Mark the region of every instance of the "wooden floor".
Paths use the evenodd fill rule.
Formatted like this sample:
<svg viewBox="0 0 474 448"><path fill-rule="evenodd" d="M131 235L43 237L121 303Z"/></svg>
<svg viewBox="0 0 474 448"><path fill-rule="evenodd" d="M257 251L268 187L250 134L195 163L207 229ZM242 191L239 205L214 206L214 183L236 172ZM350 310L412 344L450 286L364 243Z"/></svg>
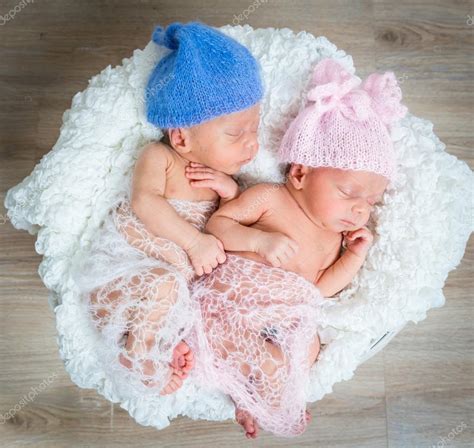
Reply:
<svg viewBox="0 0 474 448"><path fill-rule="evenodd" d="M405 448L418 447L473 446L473 269L474 247L472 240L458 269L450 274L444 290L447 300L445 307L432 311L420 325L410 325L381 353L361 367L351 381L336 385L334 393L312 406L314 419L308 431L297 440L278 439L266 434L255 442L248 442L234 422L197 422L181 417L161 432L137 425L119 406L113 407L93 391L79 390L68 378L57 353L54 319L47 303L47 292L36 273L40 258L34 251L34 237L14 230L9 223L0 220L0 414L18 404L22 397L48 378L53 382L5 424L0 416L0 447L203 447L280 446ZM237 20L254 0L88 1L26 0L10 22L3 19L21 0L0 0L0 183L1 215L6 191L29 174L38 161L57 140L63 110L69 108L72 95L86 87L88 79L109 64L114 65L147 43L154 24L199 19L217 27ZM270 0L261 4L246 21L254 27L287 27L323 35L353 56L359 74L364 75L376 69L396 71L402 83L405 102L413 113L433 121L437 135L447 144L449 152L466 161L473 169L473 53L474 11L472 2L457 0L368 0L286 1Z"/></svg>

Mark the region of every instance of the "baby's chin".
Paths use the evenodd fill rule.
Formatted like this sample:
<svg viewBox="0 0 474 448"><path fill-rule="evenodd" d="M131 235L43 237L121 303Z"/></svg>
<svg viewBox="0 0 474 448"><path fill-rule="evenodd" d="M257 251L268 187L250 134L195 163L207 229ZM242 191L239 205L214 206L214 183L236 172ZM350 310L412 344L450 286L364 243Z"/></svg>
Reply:
<svg viewBox="0 0 474 448"><path fill-rule="evenodd" d="M237 163L235 165L222 170L221 168L221 171L228 175L234 175L238 173L242 167L246 166L249 163Z"/></svg>
<svg viewBox="0 0 474 448"><path fill-rule="evenodd" d="M336 221L333 227L334 227L334 231L338 232L339 233L349 231L353 231L359 228L360 228L360 226L347 224L343 223L340 219Z"/></svg>

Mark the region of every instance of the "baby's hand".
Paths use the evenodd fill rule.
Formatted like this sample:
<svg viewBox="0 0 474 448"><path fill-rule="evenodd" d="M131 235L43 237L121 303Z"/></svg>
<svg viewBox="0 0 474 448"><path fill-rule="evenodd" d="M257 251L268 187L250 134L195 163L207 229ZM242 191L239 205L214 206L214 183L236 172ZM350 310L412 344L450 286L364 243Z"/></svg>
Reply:
<svg viewBox="0 0 474 448"><path fill-rule="evenodd" d="M273 267L280 267L294 256L295 256L298 249L298 245L295 241L283 234L278 232L264 232L262 231L256 244L256 252L268 261Z"/></svg>
<svg viewBox="0 0 474 448"><path fill-rule="evenodd" d="M344 241L347 249L359 257L364 258L367 254L369 249L372 244L373 240L373 236L369 229L365 226L353 231L344 232Z"/></svg>
<svg viewBox="0 0 474 448"><path fill-rule="evenodd" d="M186 250L195 271L198 276L211 273L213 268L217 267L218 263L224 263L226 259L223 243L212 235L208 234L200 233L197 239L196 238Z"/></svg>
<svg viewBox="0 0 474 448"><path fill-rule="evenodd" d="M190 164L185 167L185 175L190 181L191 187L202 188L210 188L216 192L221 198L227 201L233 199L239 195L239 189L238 185L232 177L226 174L196 162L190 162Z"/></svg>

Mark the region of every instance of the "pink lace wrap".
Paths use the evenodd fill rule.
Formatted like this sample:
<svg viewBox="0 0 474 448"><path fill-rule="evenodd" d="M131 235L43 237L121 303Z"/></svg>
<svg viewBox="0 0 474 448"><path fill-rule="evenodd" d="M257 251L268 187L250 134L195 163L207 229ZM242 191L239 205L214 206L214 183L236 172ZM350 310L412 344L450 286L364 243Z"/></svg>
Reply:
<svg viewBox="0 0 474 448"><path fill-rule="evenodd" d="M195 280L192 285L192 298L200 303L201 317L186 340L197 355L194 373L197 381L214 387L231 396L238 407L248 411L264 429L280 436L292 437L301 434L306 428L305 412L306 408L305 390L310 371L309 348L318 335L320 307L324 300L316 286L297 274L228 253L227 261L208 275Z"/></svg>
<svg viewBox="0 0 474 448"><path fill-rule="evenodd" d="M316 287L299 275L231 254L225 263L206 276L196 278L186 253L172 241L153 236L133 212L128 201L124 201L109 214L88 252L76 267L75 279L90 313L92 325L99 331L101 343L97 347L97 354L113 384L147 395L159 393L169 380L171 372L169 365L174 348L183 338L195 353L196 364L190 375L206 388L215 388L230 395L239 408L249 411L264 429L282 436L296 436L306 429L305 412L306 408L305 389L310 376L309 349L318 334L319 306L324 300ZM209 201L197 202L168 200L178 213L201 231L217 204ZM126 336L134 338L133 357L125 348Z"/></svg>

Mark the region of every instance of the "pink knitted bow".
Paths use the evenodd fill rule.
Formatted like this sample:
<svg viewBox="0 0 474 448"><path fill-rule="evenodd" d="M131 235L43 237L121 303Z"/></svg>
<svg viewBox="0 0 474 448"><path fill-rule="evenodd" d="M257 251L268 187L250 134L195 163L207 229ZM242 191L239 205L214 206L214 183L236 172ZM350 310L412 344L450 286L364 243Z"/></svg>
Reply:
<svg viewBox="0 0 474 448"><path fill-rule="evenodd" d="M361 80L344 69L339 63L332 59L324 59L318 63L314 70L312 81L313 88L308 92L308 99L315 102L314 106L320 116L331 110L339 110L343 115L352 120L359 121L366 120L371 112L375 112L384 124L389 126L406 114L407 108L400 103L402 95L393 71L382 74L376 73L369 75L361 87Z"/></svg>

